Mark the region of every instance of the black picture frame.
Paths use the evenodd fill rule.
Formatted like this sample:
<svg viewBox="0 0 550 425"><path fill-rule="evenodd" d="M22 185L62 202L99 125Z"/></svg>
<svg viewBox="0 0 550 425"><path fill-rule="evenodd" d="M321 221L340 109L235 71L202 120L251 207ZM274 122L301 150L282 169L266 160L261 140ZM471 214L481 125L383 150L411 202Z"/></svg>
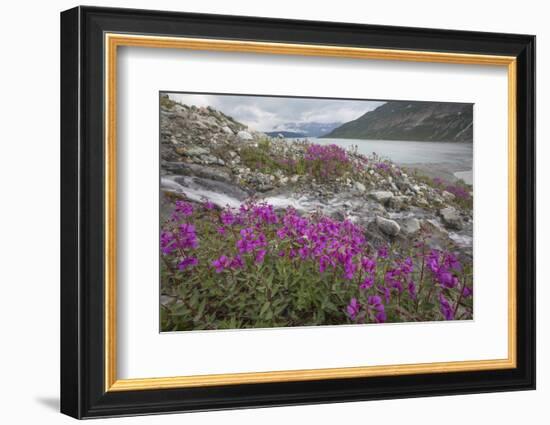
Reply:
<svg viewBox="0 0 550 425"><path fill-rule="evenodd" d="M61 413L80 418L307 404L535 389L535 36L525 35L443 30L247 17L88 7L77 7L61 13ZM104 121L104 32L129 33L289 43L302 43L338 46L515 56L517 60L517 366L512 369L288 382L111 392L105 392L104 291L103 281L105 268L104 243Z"/></svg>

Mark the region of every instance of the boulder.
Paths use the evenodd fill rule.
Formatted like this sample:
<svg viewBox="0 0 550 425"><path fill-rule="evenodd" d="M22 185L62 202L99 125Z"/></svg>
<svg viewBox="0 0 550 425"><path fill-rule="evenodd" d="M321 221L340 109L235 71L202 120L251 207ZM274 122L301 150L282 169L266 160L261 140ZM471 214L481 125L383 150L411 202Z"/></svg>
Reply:
<svg viewBox="0 0 550 425"><path fill-rule="evenodd" d="M365 185L360 182L355 182L355 189L360 192L363 193L367 190L366 189Z"/></svg>
<svg viewBox="0 0 550 425"><path fill-rule="evenodd" d="M414 198L416 202L417 205L423 207L429 207L430 205L428 201L422 196L418 196Z"/></svg>
<svg viewBox="0 0 550 425"><path fill-rule="evenodd" d="M211 152L209 150L201 147L195 146L194 147L190 147L181 152L184 154L192 157L197 156L207 155Z"/></svg>
<svg viewBox="0 0 550 425"><path fill-rule="evenodd" d="M229 135L233 135L234 134L232 130L227 126L223 126L225 127L222 127L222 131Z"/></svg>
<svg viewBox="0 0 550 425"><path fill-rule="evenodd" d="M218 162L218 158L214 156L210 155L202 155L201 158L202 163L209 165L212 164L217 164Z"/></svg>
<svg viewBox="0 0 550 425"><path fill-rule="evenodd" d="M399 224L395 221L390 219L382 218L384 217L377 216L376 219L376 223L379 229L384 233L390 236L395 236L400 232L400 228Z"/></svg>
<svg viewBox="0 0 550 425"><path fill-rule="evenodd" d="M448 227L453 229L458 230L462 229L463 225L462 220L458 211L453 207L448 207L440 210L439 213L441 217L444 224Z"/></svg>
<svg viewBox="0 0 550 425"><path fill-rule="evenodd" d="M242 130L237 133L237 137L242 140L252 140L253 138L253 137L249 132Z"/></svg>
<svg viewBox="0 0 550 425"><path fill-rule="evenodd" d="M395 196L389 199L388 206L393 209L397 210L401 210L405 208L407 199L409 199L405 196L400 195L402 196Z"/></svg>
<svg viewBox="0 0 550 425"><path fill-rule="evenodd" d="M420 224L419 220L413 217L407 219L401 224L401 228L405 234L410 235L412 235L416 233L420 230Z"/></svg>
<svg viewBox="0 0 550 425"><path fill-rule="evenodd" d="M390 200L394 196L392 192L388 191L375 191L369 193L369 196L379 202L384 204Z"/></svg>

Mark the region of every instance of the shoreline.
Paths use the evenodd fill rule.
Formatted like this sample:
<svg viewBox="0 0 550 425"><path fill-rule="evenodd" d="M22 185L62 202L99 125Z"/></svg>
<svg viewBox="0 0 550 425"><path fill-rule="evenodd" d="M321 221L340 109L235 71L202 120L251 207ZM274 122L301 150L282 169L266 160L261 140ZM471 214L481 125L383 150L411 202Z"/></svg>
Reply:
<svg viewBox="0 0 550 425"><path fill-rule="evenodd" d="M398 163L399 166L409 171L413 171L415 170L424 175L431 178L441 178L450 182L454 182L462 180L468 185L472 185L472 181L473 169L465 169L466 167L451 163Z"/></svg>

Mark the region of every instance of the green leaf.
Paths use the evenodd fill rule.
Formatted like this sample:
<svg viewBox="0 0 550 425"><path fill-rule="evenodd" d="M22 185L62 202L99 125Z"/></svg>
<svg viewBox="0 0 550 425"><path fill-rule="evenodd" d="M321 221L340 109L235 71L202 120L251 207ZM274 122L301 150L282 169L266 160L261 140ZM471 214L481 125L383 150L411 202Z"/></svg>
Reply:
<svg viewBox="0 0 550 425"><path fill-rule="evenodd" d="M268 310L270 306L270 302L268 301L266 301L263 305L260 311L259 316L261 317L265 316L264 315Z"/></svg>

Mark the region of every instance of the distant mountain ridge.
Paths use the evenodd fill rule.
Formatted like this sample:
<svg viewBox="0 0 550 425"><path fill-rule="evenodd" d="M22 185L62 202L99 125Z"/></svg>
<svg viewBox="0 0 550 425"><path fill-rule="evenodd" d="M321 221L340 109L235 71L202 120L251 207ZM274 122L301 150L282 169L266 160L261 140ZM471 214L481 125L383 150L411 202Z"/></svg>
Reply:
<svg viewBox="0 0 550 425"><path fill-rule="evenodd" d="M321 137L330 138L423 141L458 142L473 142L473 104L458 103L411 101L390 101L354 120L340 126Z"/></svg>
<svg viewBox="0 0 550 425"><path fill-rule="evenodd" d="M318 137L326 134L343 124L342 122L321 123L319 122L299 122L295 123L289 123L279 124L269 131L265 132L265 133L275 137L280 133L284 135L288 132L289 136L284 137Z"/></svg>
<svg viewBox="0 0 550 425"><path fill-rule="evenodd" d="M294 132L288 131L273 131L264 133L271 137L296 138L302 138L307 137L307 135L303 133Z"/></svg>

